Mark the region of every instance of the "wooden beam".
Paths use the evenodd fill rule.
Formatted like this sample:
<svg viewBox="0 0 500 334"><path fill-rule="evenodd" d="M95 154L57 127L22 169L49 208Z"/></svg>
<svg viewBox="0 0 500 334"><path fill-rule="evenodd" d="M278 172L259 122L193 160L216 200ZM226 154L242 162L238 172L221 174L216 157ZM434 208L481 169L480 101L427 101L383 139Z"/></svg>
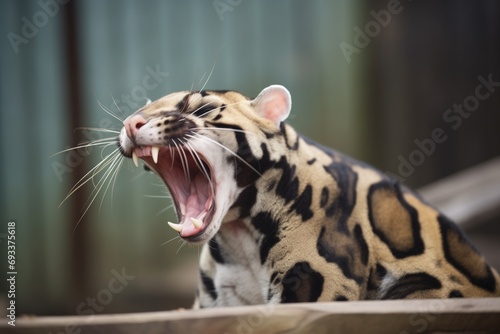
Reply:
<svg viewBox="0 0 500 334"><path fill-rule="evenodd" d="M424 199L447 215L458 224L467 229L473 226L484 222L489 219L500 216L500 157L499 157L440 180L424 187L419 190Z"/></svg>
<svg viewBox="0 0 500 334"><path fill-rule="evenodd" d="M465 332L500 332L500 298L485 298L483 299L444 299L346 302L314 303L251 306L197 310L89 316L77 316L20 318L16 322L16 327L9 326L5 320L0 321L0 332L7 334L12 333L30 334L35 333L124 333L269 333L344 333L371 334L375 332L382 333Z"/></svg>

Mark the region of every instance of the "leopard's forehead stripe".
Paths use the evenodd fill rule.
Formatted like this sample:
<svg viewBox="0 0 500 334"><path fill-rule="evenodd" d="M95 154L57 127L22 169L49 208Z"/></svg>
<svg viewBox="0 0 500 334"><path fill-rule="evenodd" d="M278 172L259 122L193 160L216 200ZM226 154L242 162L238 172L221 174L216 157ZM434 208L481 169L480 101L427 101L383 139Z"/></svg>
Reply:
<svg viewBox="0 0 500 334"><path fill-rule="evenodd" d="M212 105L218 106L236 104L243 101L248 101L248 97L244 96L238 92L226 90L212 91L205 90L203 91L188 91L173 93L165 96L141 108L137 112L147 116L154 116L162 113L171 111L186 112L190 112L199 108L204 107L208 108ZM199 112L197 116L203 113Z"/></svg>

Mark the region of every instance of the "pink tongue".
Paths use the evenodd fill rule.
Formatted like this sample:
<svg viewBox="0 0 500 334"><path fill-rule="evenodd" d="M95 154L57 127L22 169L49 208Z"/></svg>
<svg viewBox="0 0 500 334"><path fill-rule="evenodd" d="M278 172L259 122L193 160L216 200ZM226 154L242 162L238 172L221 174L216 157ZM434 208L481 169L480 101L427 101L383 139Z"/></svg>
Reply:
<svg viewBox="0 0 500 334"><path fill-rule="evenodd" d="M187 237L195 235L199 233L204 227L196 228L191 221L192 217L196 218L201 212L200 208L200 204L198 201L198 196L192 194L187 198L186 207L186 214L183 221L182 226L182 230L180 234L183 237Z"/></svg>
<svg viewBox="0 0 500 334"><path fill-rule="evenodd" d="M205 228L205 224L204 224L198 228L193 225L190 218L196 218L202 220L205 215L201 213L203 213L205 205L205 200L206 200L202 194L207 190L202 188L205 187L206 189L206 181L204 181L203 176L198 174L194 180L192 180L191 184L190 193L186 201L186 212L183 218L182 226L182 230L179 234L183 237L189 237L195 235L199 233ZM204 202L200 203L200 198Z"/></svg>

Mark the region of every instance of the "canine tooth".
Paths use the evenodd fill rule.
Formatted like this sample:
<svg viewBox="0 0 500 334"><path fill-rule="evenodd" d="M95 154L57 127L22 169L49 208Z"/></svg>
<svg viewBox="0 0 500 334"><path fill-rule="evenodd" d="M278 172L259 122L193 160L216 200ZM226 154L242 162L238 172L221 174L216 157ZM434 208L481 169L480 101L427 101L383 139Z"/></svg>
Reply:
<svg viewBox="0 0 500 334"><path fill-rule="evenodd" d="M176 231L180 233L182 230L182 224L176 224L171 222L167 222L170 227Z"/></svg>
<svg viewBox="0 0 500 334"><path fill-rule="evenodd" d="M155 163L155 165L158 161L159 149L159 147L153 146L151 149L151 153L153 160Z"/></svg>
<svg viewBox="0 0 500 334"><path fill-rule="evenodd" d="M135 166L137 167L139 166L138 163L138 157L135 151L133 151L132 154L132 158Z"/></svg>
<svg viewBox="0 0 500 334"><path fill-rule="evenodd" d="M191 217L193 218L190 219L192 223L195 227L196 228L198 229L202 227L203 223L201 220Z"/></svg>

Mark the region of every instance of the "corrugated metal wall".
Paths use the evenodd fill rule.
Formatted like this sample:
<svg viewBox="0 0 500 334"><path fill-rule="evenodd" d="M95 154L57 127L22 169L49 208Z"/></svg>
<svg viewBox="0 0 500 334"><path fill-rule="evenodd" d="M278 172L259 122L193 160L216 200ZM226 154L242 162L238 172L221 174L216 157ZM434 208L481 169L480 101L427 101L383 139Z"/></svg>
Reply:
<svg viewBox="0 0 500 334"><path fill-rule="evenodd" d="M161 276L178 264L188 260L196 261L197 248L186 246L176 253L181 244L175 241L161 247L162 243L176 236L164 223L174 215L171 210L156 215L169 204L168 199L144 197L165 195L159 181L135 168L127 161L119 173L111 199L111 187L104 199L99 195L79 225L75 227L93 190L89 183L59 207L69 190L81 176L101 160L99 148L92 148L89 157L84 150L51 156L83 140L102 138L100 134L75 131L74 126L120 129L120 122L99 108L100 102L122 118L144 104L146 95L153 100L173 91L199 88L207 82L207 88L239 90L252 97L267 85L278 83L288 87L294 99L293 113L290 121L303 131L325 142L337 142L337 147L360 154L356 144L361 135L356 126L359 117L351 107L351 71L337 45L349 34L355 4L351 2L253 1L70 1L63 5L54 0L4 2L0 16L1 46L0 130L2 162L0 166L2 224L8 220L17 221L19 311L33 313L75 313L80 302L97 293L109 280L113 269L126 268L126 272L139 278L122 295L140 294L149 277ZM102 313L121 309L118 302L108 304ZM37 31L30 32L32 23Z"/></svg>
<svg viewBox="0 0 500 334"><path fill-rule="evenodd" d="M68 122L67 99L64 46L62 42L63 24L62 15L55 15L52 19L39 13L36 17L40 28L26 24L42 9L35 1L10 1L3 4L0 21L2 36L0 71L1 75L0 104L0 134L2 162L0 169L1 189L1 210L2 228L10 220L17 222L17 270L19 274L17 282L17 305L33 301L39 302L62 299L69 289L66 268L69 262L67 247L71 241L68 236L71 228L68 206L58 209L58 205L67 190L68 179L59 181L53 171L50 156L69 141L70 130L65 126ZM14 41L23 41L14 48L8 36L9 32L21 37L10 36ZM2 239L2 265L5 260L6 239Z"/></svg>

